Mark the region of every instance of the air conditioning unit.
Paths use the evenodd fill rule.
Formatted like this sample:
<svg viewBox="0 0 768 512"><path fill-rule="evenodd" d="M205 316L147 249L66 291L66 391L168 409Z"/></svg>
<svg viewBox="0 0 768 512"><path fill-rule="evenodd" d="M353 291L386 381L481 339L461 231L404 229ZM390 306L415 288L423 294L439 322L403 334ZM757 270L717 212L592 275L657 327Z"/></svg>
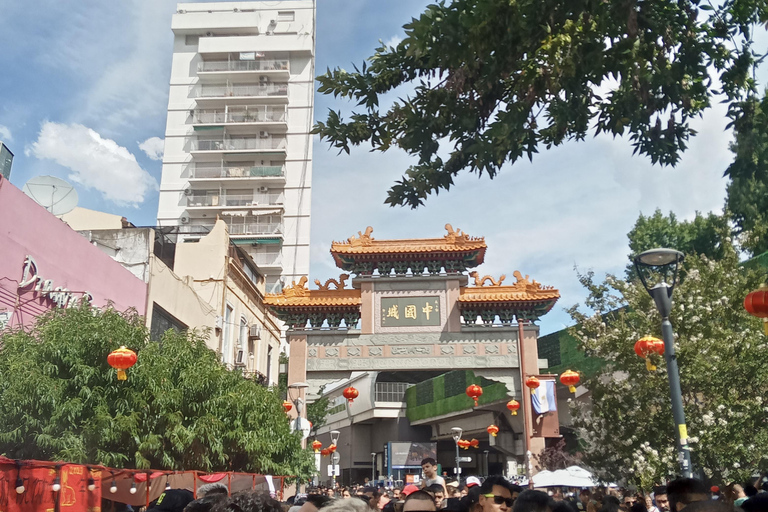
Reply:
<svg viewBox="0 0 768 512"><path fill-rule="evenodd" d="M235 361L235 366L241 367L245 366L245 354L244 350L240 349L238 350L237 351L237 355Z"/></svg>
<svg viewBox="0 0 768 512"><path fill-rule="evenodd" d="M183 192L185 196L191 196L193 193L192 189L190 188L185 188Z"/></svg>
<svg viewBox="0 0 768 512"><path fill-rule="evenodd" d="M265 84L269 83L269 77L263 75L259 77L259 80L261 84Z"/></svg>
<svg viewBox="0 0 768 512"><path fill-rule="evenodd" d="M260 138L265 139L270 137L270 136L269 132L265 131L260 131L259 134Z"/></svg>
<svg viewBox="0 0 768 512"><path fill-rule="evenodd" d="M182 214L180 218L180 223L183 224L187 224L189 223L191 219L190 219L189 215L185 214Z"/></svg>
<svg viewBox="0 0 768 512"><path fill-rule="evenodd" d="M275 19L271 19L273 20L270 20L270 25L272 26L276 26L277 22Z"/></svg>
<svg viewBox="0 0 768 512"><path fill-rule="evenodd" d="M262 193L266 193L269 192L269 188L264 186L262 186L258 188L258 191Z"/></svg>
<svg viewBox="0 0 768 512"><path fill-rule="evenodd" d="M257 325L252 325L250 326L249 337L252 339L260 340L261 338L261 326Z"/></svg>
<svg viewBox="0 0 768 512"><path fill-rule="evenodd" d="M208 37L212 37L214 34L211 32L206 32L205 36Z"/></svg>
<svg viewBox="0 0 768 512"><path fill-rule="evenodd" d="M234 9L233 7L233 12L240 12L240 9L236 7Z"/></svg>
<svg viewBox="0 0 768 512"><path fill-rule="evenodd" d="M219 316L216 316L215 321L215 325L214 325L216 329L222 329L223 327L223 317Z"/></svg>

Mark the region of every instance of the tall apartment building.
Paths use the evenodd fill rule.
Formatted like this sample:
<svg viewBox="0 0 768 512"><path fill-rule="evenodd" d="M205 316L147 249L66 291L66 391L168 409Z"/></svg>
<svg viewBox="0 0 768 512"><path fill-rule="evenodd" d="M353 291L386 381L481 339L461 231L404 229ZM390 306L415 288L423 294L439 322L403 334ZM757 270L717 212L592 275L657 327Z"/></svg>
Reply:
<svg viewBox="0 0 768 512"><path fill-rule="evenodd" d="M232 240L248 252L266 276L268 292L280 292L281 281L288 283L308 274L311 196L313 96L315 34L315 4L313 0L262 2L180 3L173 18L174 46L158 217L160 226L179 226L179 231L190 238L200 237L212 228L217 218L225 219Z"/></svg>

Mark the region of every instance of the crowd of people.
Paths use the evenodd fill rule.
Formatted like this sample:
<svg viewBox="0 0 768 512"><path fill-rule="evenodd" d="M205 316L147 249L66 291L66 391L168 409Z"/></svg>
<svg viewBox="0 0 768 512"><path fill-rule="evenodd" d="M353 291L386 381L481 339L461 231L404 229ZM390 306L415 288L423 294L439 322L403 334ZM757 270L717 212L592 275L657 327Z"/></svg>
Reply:
<svg viewBox="0 0 768 512"><path fill-rule="evenodd" d="M491 476L482 479L470 476L463 483L449 482L437 474L437 465L433 459L425 459L421 465L425 476L419 483L391 489L366 485L323 487L311 488L308 495L296 495L281 503L267 493L244 491L229 495L227 487L221 484L207 484L198 489L198 497L194 500L190 491L168 490L145 512L438 512L720 512L768 512L768 482L756 482L762 486L760 490L752 483L732 484L721 490L716 487L707 488L702 481L691 478L679 478L655 487L652 493L645 494L614 488L599 488L583 489L572 492L557 489L549 491L526 489L499 475Z"/></svg>

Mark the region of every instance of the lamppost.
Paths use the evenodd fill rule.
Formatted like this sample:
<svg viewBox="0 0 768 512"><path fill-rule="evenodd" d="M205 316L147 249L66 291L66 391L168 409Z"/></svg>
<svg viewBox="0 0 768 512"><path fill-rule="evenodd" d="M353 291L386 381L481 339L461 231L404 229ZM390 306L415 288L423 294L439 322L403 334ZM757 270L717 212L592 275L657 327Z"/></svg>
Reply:
<svg viewBox="0 0 768 512"><path fill-rule="evenodd" d="M371 485L376 486L376 453L371 451L372 463L372 464Z"/></svg>
<svg viewBox="0 0 768 512"><path fill-rule="evenodd" d="M340 434L339 430L332 430L330 433L332 445L336 446L337 450L331 454L332 476L332 486L335 492L336 486L336 467L340 461L340 455L338 454L338 442Z"/></svg>
<svg viewBox="0 0 768 512"><path fill-rule="evenodd" d="M679 264L684 260L684 253L671 249L659 248L643 252L634 257L634 265L644 287L653 300L662 318L662 335L665 347L665 359L668 373L672 410L678 447L678 457L681 468L682 475L689 479L692 475L692 467L689 447L687 440L687 429L683 405L678 366L676 357L672 325L669 319L672 305L672 294L677 281ZM650 287L643 270L650 272L658 275L656 284ZM672 275L671 284L666 283L666 278L671 271Z"/></svg>
<svg viewBox="0 0 768 512"><path fill-rule="evenodd" d="M297 416L296 417L293 430L296 432L302 432L302 448L305 448L305 439L302 430L302 415L304 399L301 395L304 390L310 386L305 382L294 382L288 386L287 393L289 398L295 407ZM297 491L301 490L301 482L299 478L297 481Z"/></svg>
<svg viewBox="0 0 768 512"><path fill-rule="evenodd" d="M453 438L455 442L455 449L456 453L455 458L455 465L457 480L460 484L461 478L460 458L459 449L459 442L461 438L463 431L459 426L451 428Z"/></svg>

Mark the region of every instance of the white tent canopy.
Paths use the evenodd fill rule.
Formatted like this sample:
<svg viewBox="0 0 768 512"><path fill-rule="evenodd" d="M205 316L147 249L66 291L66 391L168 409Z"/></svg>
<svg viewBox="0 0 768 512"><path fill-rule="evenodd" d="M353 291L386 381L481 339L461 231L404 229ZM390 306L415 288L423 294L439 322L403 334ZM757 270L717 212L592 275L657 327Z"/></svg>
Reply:
<svg viewBox="0 0 768 512"><path fill-rule="evenodd" d="M589 471L583 468L576 466L572 466L565 469L550 471L545 470L538 473L532 477L534 487L577 487L581 488L594 487L600 484Z"/></svg>

